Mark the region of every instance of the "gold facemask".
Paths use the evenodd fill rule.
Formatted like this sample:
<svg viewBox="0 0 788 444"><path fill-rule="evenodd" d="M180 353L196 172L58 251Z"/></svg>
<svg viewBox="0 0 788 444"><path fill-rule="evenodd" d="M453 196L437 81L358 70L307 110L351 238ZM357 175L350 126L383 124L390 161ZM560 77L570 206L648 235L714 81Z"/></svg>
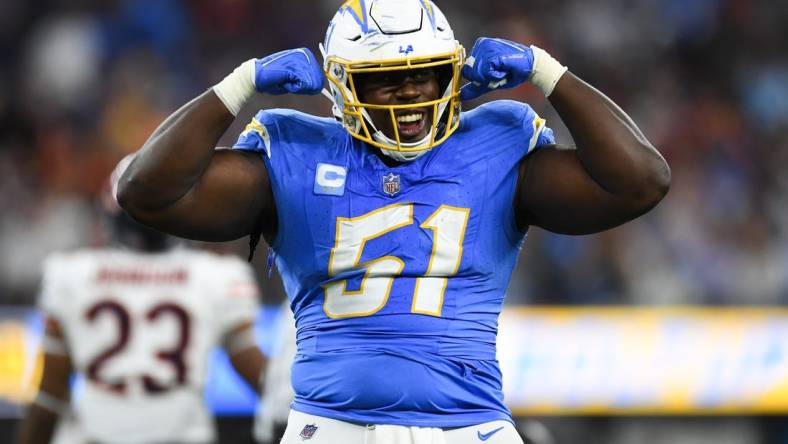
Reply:
<svg viewBox="0 0 788 444"><path fill-rule="evenodd" d="M327 59L325 76L328 80L342 96L342 124L353 137L382 149L412 153L429 150L445 141L458 128L460 109L459 91L462 65L464 61L464 50L460 45L455 52L419 57L407 57L399 59L381 61L367 60L361 62L347 60L332 56ZM428 68L438 68L450 66L452 76L441 97L430 101L398 105L380 105L361 102L358 95L358 86L353 75L390 71L414 70ZM405 143L401 141L396 120L395 110L425 108L432 110L431 126L426 139L415 143ZM367 110L374 109L388 110L394 131L394 138L376 138L374 133L383 134L373 125Z"/></svg>

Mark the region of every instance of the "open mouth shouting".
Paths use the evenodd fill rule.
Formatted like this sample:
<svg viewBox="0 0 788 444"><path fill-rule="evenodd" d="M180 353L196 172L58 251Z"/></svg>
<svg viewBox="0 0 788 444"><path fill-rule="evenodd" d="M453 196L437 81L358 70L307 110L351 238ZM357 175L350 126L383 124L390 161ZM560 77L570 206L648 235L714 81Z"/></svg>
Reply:
<svg viewBox="0 0 788 444"><path fill-rule="evenodd" d="M426 111L417 109L404 109L396 112L395 116L397 128L401 141L410 142L420 140L426 136L430 128L428 114Z"/></svg>

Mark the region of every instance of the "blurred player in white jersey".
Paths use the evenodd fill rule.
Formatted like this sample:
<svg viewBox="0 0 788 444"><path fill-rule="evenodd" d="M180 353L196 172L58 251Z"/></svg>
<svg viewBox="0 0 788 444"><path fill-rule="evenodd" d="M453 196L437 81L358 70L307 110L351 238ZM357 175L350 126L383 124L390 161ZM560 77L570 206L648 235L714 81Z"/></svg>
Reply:
<svg viewBox="0 0 788 444"><path fill-rule="evenodd" d="M254 427L254 439L260 444L273 444L278 443L285 430L290 409L294 396L291 380L291 369L297 350L295 321L287 299L281 306L277 327L277 347L271 355L267 366L263 393L260 407L255 418Z"/></svg>
<svg viewBox="0 0 788 444"><path fill-rule="evenodd" d="M225 348L236 371L257 391L265 361L253 337L252 324L258 310L258 289L251 268L239 258L183 248L170 248L172 242L161 233L139 226L117 207L113 193L108 192L104 204L117 246L53 254L45 262L40 306L46 315L44 371L39 393L20 429L19 441L25 444L50 442L58 418L69 407L69 378L72 372L85 375L85 388L74 407L88 442L115 443L207 443L217 441L215 426L202 396L210 352L217 345Z"/></svg>

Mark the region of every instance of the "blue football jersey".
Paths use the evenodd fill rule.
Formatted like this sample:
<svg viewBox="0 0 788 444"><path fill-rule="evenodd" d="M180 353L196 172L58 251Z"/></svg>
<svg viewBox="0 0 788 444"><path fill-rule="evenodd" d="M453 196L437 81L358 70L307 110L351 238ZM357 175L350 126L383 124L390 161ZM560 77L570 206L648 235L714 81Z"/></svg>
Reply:
<svg viewBox="0 0 788 444"><path fill-rule="evenodd" d="M261 152L270 178L278 216L278 231L272 247L296 319L298 351L292 370L295 410L350 422L439 427L458 427L512 417L503 402L501 373L496 358L497 323L502 303L525 234L516 227L513 203L520 159L538 146L554 143L553 133L528 105L512 101L494 101L462 114L459 128L447 141L413 161L390 168L362 142L351 137L335 119L320 118L290 110L261 110L241 135L235 149Z"/></svg>

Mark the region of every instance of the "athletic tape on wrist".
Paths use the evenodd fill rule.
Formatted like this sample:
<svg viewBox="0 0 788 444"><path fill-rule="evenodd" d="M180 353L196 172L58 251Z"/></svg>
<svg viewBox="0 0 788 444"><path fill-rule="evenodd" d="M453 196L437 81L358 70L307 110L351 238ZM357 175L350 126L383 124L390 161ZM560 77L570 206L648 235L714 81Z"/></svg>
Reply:
<svg viewBox="0 0 788 444"><path fill-rule="evenodd" d="M60 414L68 410L68 402L50 394L40 389L33 401L33 404L56 414Z"/></svg>
<svg viewBox="0 0 788 444"><path fill-rule="evenodd" d="M562 76L568 69L544 50L538 47L532 45L531 48L534 54L534 67L530 78L530 82L544 93L545 96L549 96Z"/></svg>
<svg viewBox="0 0 788 444"><path fill-rule="evenodd" d="M255 59L250 59L243 63L221 81L213 87L215 93L231 113L236 116L242 107L252 96L255 92L255 86L254 82L255 72Z"/></svg>

